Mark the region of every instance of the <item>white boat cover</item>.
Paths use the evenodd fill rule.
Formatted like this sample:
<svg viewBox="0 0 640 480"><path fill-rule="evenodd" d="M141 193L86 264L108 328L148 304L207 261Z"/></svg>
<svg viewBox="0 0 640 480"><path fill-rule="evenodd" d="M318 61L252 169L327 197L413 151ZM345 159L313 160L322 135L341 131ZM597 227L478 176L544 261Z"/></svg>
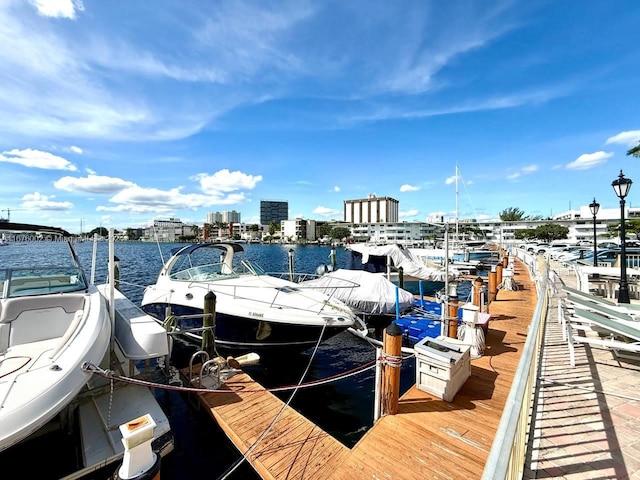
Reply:
<svg viewBox="0 0 640 480"><path fill-rule="evenodd" d="M305 281L300 285L324 288L324 292L342 301L359 313L374 314L392 314L396 312L396 289L400 311L413 307L414 297L412 293L398 287L387 279L383 273L375 273L359 270L340 269L326 274L316 279Z"/></svg>
<svg viewBox="0 0 640 480"><path fill-rule="evenodd" d="M363 264L368 262L370 256L388 256L391 260L394 267L398 268L402 267L404 275L428 281L445 281L447 273L444 268L437 268L428 266L408 250L402 248L395 244L389 245L384 245L348 244L345 248L361 254ZM459 276L460 272L449 266L448 280L453 280Z"/></svg>

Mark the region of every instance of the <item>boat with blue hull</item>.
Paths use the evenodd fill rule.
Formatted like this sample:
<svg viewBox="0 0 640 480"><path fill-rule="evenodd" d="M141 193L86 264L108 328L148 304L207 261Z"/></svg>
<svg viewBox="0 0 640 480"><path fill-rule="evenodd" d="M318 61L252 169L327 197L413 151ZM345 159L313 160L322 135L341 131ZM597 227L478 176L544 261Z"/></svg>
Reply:
<svg viewBox="0 0 640 480"><path fill-rule="evenodd" d="M215 347L234 355L254 352L264 356L289 354L303 351L349 328L362 329L364 325L350 307L330 293L326 293L317 287L307 286L297 280L292 272L280 274L268 274L256 263L238 256L245 249L237 243L205 243L188 245L175 251L161 269L156 282L145 289L141 304L143 310L168 326L199 342L202 338L203 317L206 293L212 292L215 296ZM355 284L333 288L355 288Z"/></svg>

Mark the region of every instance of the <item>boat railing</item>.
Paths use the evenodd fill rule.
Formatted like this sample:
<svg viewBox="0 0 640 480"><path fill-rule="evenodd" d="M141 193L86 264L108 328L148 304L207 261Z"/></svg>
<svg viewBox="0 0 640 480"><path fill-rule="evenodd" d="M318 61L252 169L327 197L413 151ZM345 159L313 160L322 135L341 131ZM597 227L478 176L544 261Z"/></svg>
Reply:
<svg viewBox="0 0 640 480"><path fill-rule="evenodd" d="M515 255L528 266L530 273L536 284L538 299L525 344L522 353L497 431L482 476L483 480L521 479L523 476L530 433L530 421L534 404L534 390L537 386L538 371L544 337L544 329L547 318L551 288L549 265L542 255L533 256L519 249Z"/></svg>

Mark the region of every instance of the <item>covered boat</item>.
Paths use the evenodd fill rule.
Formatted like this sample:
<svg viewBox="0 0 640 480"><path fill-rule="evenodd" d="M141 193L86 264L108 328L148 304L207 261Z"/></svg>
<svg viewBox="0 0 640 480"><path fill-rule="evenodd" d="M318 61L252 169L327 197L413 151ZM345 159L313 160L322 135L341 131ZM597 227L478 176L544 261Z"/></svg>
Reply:
<svg viewBox="0 0 640 480"><path fill-rule="evenodd" d="M426 265L409 250L402 248L396 244L384 245L377 245L357 244L345 244L346 249L352 252L360 258L360 268L370 271L392 273L388 270L392 269L397 272L401 267L405 278L435 282L443 282L456 279L459 275L458 271L452 268L431 267Z"/></svg>
<svg viewBox="0 0 640 480"><path fill-rule="evenodd" d="M414 306L414 295L409 291L399 288L391 282L382 274L359 270L340 269L326 273L317 279L305 281L304 285L322 288L324 292L341 300L359 313L367 315L395 315L397 310L403 311ZM350 289L354 284L358 286Z"/></svg>

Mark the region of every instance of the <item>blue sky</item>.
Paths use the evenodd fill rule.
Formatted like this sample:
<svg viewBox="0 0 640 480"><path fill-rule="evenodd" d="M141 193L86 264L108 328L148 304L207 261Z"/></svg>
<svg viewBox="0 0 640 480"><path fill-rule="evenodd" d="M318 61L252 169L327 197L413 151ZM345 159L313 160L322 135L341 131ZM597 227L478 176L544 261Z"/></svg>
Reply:
<svg viewBox="0 0 640 480"><path fill-rule="evenodd" d="M207 212L237 210L245 222L258 222L260 199L288 200L291 218L342 219L343 201L375 194L399 199L401 220L420 221L439 215L462 218L491 219L510 206L544 217L588 204L595 196L604 209L619 206L611 185L621 169L638 183L627 198L631 206L640 192L640 162L625 152L640 141L640 4L636 1L382 1L272 1L3 0L0 4L0 216L16 222L46 223L77 232L100 226L120 228L143 226L155 218L179 217L186 222L203 223ZM456 164L460 174L456 201Z"/></svg>

